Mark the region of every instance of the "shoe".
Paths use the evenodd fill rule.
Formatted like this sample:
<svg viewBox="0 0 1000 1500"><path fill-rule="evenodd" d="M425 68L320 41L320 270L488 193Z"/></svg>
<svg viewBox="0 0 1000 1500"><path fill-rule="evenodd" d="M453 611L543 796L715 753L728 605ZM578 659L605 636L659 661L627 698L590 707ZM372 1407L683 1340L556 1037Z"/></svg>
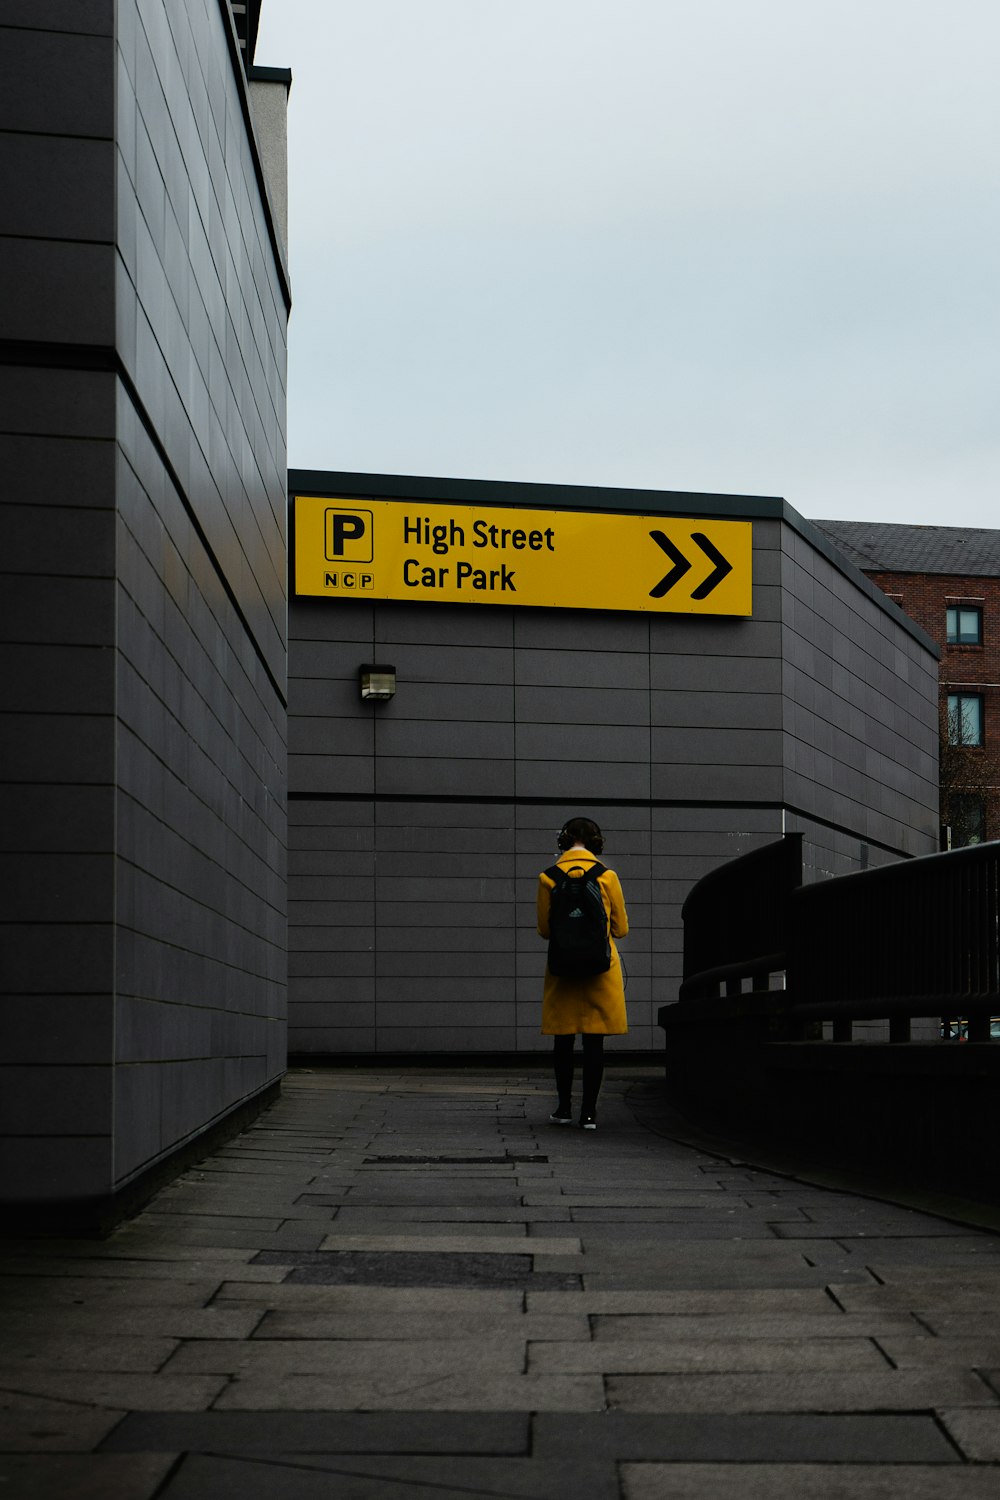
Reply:
<svg viewBox="0 0 1000 1500"><path fill-rule="evenodd" d="M562 1126L573 1124L572 1109L562 1109L562 1107L558 1107L549 1117L549 1122L553 1124Z"/></svg>
<svg viewBox="0 0 1000 1500"><path fill-rule="evenodd" d="M597 1129L596 1120L594 1115L583 1115L580 1120L580 1129L593 1131Z"/></svg>

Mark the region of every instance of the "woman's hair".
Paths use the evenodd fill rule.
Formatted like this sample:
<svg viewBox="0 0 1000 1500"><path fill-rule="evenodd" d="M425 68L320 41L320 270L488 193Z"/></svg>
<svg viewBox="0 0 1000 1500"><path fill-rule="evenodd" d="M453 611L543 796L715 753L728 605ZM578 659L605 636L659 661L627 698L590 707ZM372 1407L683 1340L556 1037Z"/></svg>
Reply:
<svg viewBox="0 0 1000 1500"><path fill-rule="evenodd" d="M603 851L605 842L600 827L591 819L584 817L573 817L565 823L557 838L557 847L564 852L577 843L584 845L594 856L599 856Z"/></svg>

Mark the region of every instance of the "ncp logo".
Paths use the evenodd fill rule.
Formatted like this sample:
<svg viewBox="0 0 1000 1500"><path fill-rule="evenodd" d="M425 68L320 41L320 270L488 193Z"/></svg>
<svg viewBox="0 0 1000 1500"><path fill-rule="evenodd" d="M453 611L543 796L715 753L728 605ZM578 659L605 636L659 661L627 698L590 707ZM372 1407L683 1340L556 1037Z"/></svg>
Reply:
<svg viewBox="0 0 1000 1500"><path fill-rule="evenodd" d="M374 520L372 511L348 507L332 507L326 509L324 514L325 556L328 561L355 563L364 563L373 561Z"/></svg>

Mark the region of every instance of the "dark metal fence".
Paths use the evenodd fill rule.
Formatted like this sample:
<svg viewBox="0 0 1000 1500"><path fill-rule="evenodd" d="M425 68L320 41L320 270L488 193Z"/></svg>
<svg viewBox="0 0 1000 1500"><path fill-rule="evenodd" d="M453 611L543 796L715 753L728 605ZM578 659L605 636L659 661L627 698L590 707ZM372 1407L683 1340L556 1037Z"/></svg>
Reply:
<svg viewBox="0 0 1000 1500"><path fill-rule="evenodd" d="M771 975L785 972L789 924L789 900L802 882L802 834L795 833L732 860L702 878L691 890L681 912L684 924L684 978L679 997L683 1000L717 996L722 985L728 994L740 993L745 980L755 989L766 989Z"/></svg>
<svg viewBox="0 0 1000 1500"><path fill-rule="evenodd" d="M802 886L802 835L794 834L724 865L696 884L683 907L685 938L682 1002L738 994L748 979L755 990L768 989L771 974L784 971L790 1035L816 1036L818 1023L831 1022L834 1042L851 1041L855 1021L888 1019L890 1042L909 1042L913 1017L938 1017L943 1037L961 1035L971 1041L990 1041L992 1017L1000 1017L1000 841L933 855Z"/></svg>
<svg viewBox="0 0 1000 1500"><path fill-rule="evenodd" d="M834 1041L850 1041L855 1020L889 1019L891 1041L909 1042L911 1017L967 1020L969 1041L990 1040L990 1016L1000 1014L1000 879L1000 843L994 842L898 863L801 888L790 908L788 983L793 1021L832 1021Z"/></svg>

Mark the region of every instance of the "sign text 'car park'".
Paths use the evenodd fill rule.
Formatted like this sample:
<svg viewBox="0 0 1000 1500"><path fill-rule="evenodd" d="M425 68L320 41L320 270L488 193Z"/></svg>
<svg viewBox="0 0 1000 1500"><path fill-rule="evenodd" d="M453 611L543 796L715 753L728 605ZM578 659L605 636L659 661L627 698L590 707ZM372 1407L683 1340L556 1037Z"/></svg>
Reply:
<svg viewBox="0 0 1000 1500"><path fill-rule="evenodd" d="M750 616L752 527L750 522L563 510L548 511L404 501L297 496L295 502L295 592L301 596L380 599Z"/></svg>

